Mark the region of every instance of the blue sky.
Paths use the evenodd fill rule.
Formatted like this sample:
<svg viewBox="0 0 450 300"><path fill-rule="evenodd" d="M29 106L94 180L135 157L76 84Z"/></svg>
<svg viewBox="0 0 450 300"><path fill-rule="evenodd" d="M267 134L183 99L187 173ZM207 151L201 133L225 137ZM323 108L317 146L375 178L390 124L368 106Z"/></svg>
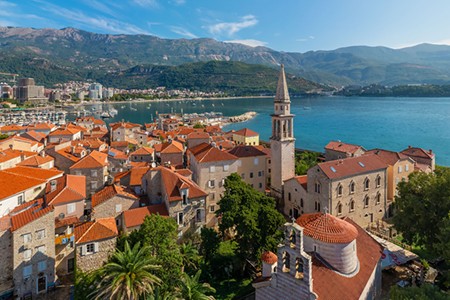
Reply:
<svg viewBox="0 0 450 300"><path fill-rule="evenodd" d="M231 0L96 0L0 0L0 26L11 26L43 28L48 27L54 28L73 27L99 33L151 34L164 38L185 38L208 37L223 41L232 41L252 45L263 45L277 50L299 52L314 50L326 50L355 45L386 46L394 48L409 46L425 42L441 44L450 44L450 1L446 0L376 0Z"/></svg>

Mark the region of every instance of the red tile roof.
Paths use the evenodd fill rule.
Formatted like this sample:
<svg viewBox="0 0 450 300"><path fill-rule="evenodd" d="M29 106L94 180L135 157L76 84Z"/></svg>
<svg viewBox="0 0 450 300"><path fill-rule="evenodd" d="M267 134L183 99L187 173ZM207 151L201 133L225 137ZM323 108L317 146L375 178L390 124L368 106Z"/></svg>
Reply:
<svg viewBox="0 0 450 300"><path fill-rule="evenodd" d="M24 134L24 137L33 139L34 140L38 142L43 142L47 135L45 133L39 132L37 132L33 130L31 131L27 131L27 132L22 134L22 137Z"/></svg>
<svg viewBox="0 0 450 300"><path fill-rule="evenodd" d="M38 167L49 162L54 161L54 158L48 155L44 157L40 155L36 155L26 159L18 164L16 165L21 166Z"/></svg>
<svg viewBox="0 0 450 300"><path fill-rule="evenodd" d="M425 158L427 159L431 159L436 155L430 150L428 151L418 147L409 147L400 152L408 156L415 157Z"/></svg>
<svg viewBox="0 0 450 300"><path fill-rule="evenodd" d="M142 183L142 178L150 169L150 167L136 167L129 170L131 171L130 180L130 186L140 186Z"/></svg>
<svg viewBox="0 0 450 300"><path fill-rule="evenodd" d="M108 156L107 154L94 150L88 155L83 158L70 167L70 169L83 169L98 168L103 167L108 165L108 159L107 161Z"/></svg>
<svg viewBox="0 0 450 300"><path fill-rule="evenodd" d="M233 134L234 134L246 137L252 137L259 136L259 133L258 133L247 128L243 128L243 129L233 132Z"/></svg>
<svg viewBox="0 0 450 300"><path fill-rule="evenodd" d="M142 147L138 149L130 154L131 155L152 155L154 151L154 149L149 147Z"/></svg>
<svg viewBox="0 0 450 300"><path fill-rule="evenodd" d="M92 198L92 207L94 207L112 198L117 195L118 195L135 200L136 200L140 199L130 191L128 191L122 187L118 185L109 185L111 186L107 186L93 195Z"/></svg>
<svg viewBox="0 0 450 300"><path fill-rule="evenodd" d="M174 140L174 141L162 144L161 153L170 154L179 153L183 153L184 149L184 147L181 143Z"/></svg>
<svg viewBox="0 0 450 300"><path fill-rule="evenodd" d="M100 240L113 238L118 236L118 232L114 216L109 218L103 218L88 222L76 225L74 230L75 236L75 240L78 244L91 242Z"/></svg>
<svg viewBox="0 0 450 300"><path fill-rule="evenodd" d="M278 260L278 258L276 254L270 251L266 251L262 253L261 258L262 261L268 264L275 264Z"/></svg>
<svg viewBox="0 0 450 300"><path fill-rule="evenodd" d="M308 179L307 175L299 175L301 176L296 176L295 178L300 185L307 191L307 185Z"/></svg>
<svg viewBox="0 0 450 300"><path fill-rule="evenodd" d="M329 150L333 150L339 152L353 154L358 150L361 149L365 150L364 149L362 146L351 144L345 143L338 141L330 141L325 147L325 149Z"/></svg>
<svg viewBox="0 0 450 300"><path fill-rule="evenodd" d="M49 136L72 136L76 134L81 131L81 130L73 128L65 127L67 128L59 128L49 133Z"/></svg>
<svg viewBox="0 0 450 300"><path fill-rule="evenodd" d="M200 132L194 131L187 135L187 139L209 139L210 137L210 135L208 133L204 132Z"/></svg>
<svg viewBox="0 0 450 300"><path fill-rule="evenodd" d="M55 152L58 154L74 162L78 162L80 159L81 158L73 155L71 149L72 151L71 146L68 146L68 147L61 149Z"/></svg>
<svg viewBox="0 0 450 300"><path fill-rule="evenodd" d="M0 151L0 163L6 162L11 160L14 159L19 158L24 154L23 151L11 149L7 148L9 149L1 150ZM33 155L37 155L37 153L33 152L32 153Z"/></svg>
<svg viewBox="0 0 450 300"><path fill-rule="evenodd" d="M110 148L108 151L108 157L119 160L127 160L128 158L128 156L123 152L114 148Z"/></svg>
<svg viewBox="0 0 450 300"><path fill-rule="evenodd" d="M195 182L188 178L168 168L160 166L152 170L158 171L161 173L162 185L165 189L168 196L168 201L180 201L182 198L180 193L180 189L189 188L189 198L193 198L204 197L209 195L199 187Z"/></svg>
<svg viewBox="0 0 450 300"><path fill-rule="evenodd" d="M55 228L59 228L65 226L76 224L80 222L78 218L74 216L70 217L67 217L62 219L58 218L55 219Z"/></svg>
<svg viewBox="0 0 450 300"><path fill-rule="evenodd" d="M136 124L128 122L117 122L119 123L114 123L110 124L111 127L113 131L118 129L121 128L131 129L136 128L140 128L141 126L140 124Z"/></svg>
<svg viewBox="0 0 450 300"><path fill-rule="evenodd" d="M225 151L222 151L211 145L206 143L202 143L188 150L189 151L194 155L196 160L201 163L221 161L226 161L235 160L239 159L237 157Z"/></svg>
<svg viewBox="0 0 450 300"><path fill-rule="evenodd" d="M19 213L11 216L11 231L15 231L20 228L50 213L54 210L53 206L48 206L42 209L42 206L38 200L35 200L34 205L29 206L26 210Z"/></svg>
<svg viewBox="0 0 450 300"><path fill-rule="evenodd" d="M311 213L309 214L304 214L298 218L297 217L296 223L300 226L304 228L304 234L314 239L327 243L338 243L336 244L349 243L357 238L358 232L354 226L343 220L329 214L317 213Z"/></svg>
<svg viewBox="0 0 450 300"><path fill-rule="evenodd" d="M128 228L134 227L142 225L146 216L153 214L157 214L168 217L167 209L164 203L160 204L154 205L149 206L136 208L128 210L123 212L125 227Z"/></svg>
<svg viewBox="0 0 450 300"><path fill-rule="evenodd" d="M359 271L355 276L351 277L343 276L321 263L319 259L313 257L312 265L313 291L318 295L318 299L342 299L355 300L360 298L369 280L381 257L383 247L371 237L360 227L349 218L343 219L358 230L358 236L356 240L357 250L357 254L359 262Z"/></svg>
<svg viewBox="0 0 450 300"><path fill-rule="evenodd" d="M266 156L267 154L259 149L259 148L255 146L251 146L241 145L242 146L237 146L232 149L229 151L227 152L237 157L249 157L262 156Z"/></svg>
<svg viewBox="0 0 450 300"><path fill-rule="evenodd" d="M40 143L37 143L39 142L27 138L16 135L14 135L2 140L0 140L0 144L8 143L9 145L9 141L12 140L18 141L30 144L30 146L34 146Z"/></svg>
<svg viewBox="0 0 450 300"><path fill-rule="evenodd" d="M53 178L55 178L60 177L63 173L63 171L56 170L52 169L49 170L37 168L23 166L20 166L16 167L4 170L2 172L18 175L28 179L35 179L47 181Z"/></svg>
<svg viewBox="0 0 450 300"><path fill-rule="evenodd" d="M408 156L401 153L387 150L379 149L373 149L368 151L364 154L374 154L376 155L383 161L387 164L392 166L393 165L399 161L409 159L409 157Z"/></svg>
<svg viewBox="0 0 450 300"><path fill-rule="evenodd" d="M318 166L325 174L328 178L333 179L341 178L353 175L385 169L387 168L387 164L380 159L377 155L373 154L369 154L358 157L353 157L342 159L330 161L318 164Z"/></svg>
<svg viewBox="0 0 450 300"><path fill-rule="evenodd" d="M82 201L86 199L86 177L84 176L65 174L64 176L55 180L53 186L51 181L46 185L46 200L47 204L52 205L57 205L79 201Z"/></svg>

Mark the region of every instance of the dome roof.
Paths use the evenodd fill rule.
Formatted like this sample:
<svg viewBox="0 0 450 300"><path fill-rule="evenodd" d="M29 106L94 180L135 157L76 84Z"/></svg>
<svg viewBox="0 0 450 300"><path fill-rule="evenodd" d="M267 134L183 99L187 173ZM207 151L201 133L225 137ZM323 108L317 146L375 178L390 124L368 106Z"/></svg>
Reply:
<svg viewBox="0 0 450 300"><path fill-rule="evenodd" d="M278 258L277 255L270 251L266 251L262 253L261 258L262 261L268 264L272 264L271 265L277 262Z"/></svg>
<svg viewBox="0 0 450 300"><path fill-rule="evenodd" d="M317 213L310 214L304 214L298 218L297 217L296 223L300 226L304 228L304 234L314 239L327 243L333 243L340 244L349 243L354 240L355 240L358 235L357 229L350 223L329 214Z"/></svg>

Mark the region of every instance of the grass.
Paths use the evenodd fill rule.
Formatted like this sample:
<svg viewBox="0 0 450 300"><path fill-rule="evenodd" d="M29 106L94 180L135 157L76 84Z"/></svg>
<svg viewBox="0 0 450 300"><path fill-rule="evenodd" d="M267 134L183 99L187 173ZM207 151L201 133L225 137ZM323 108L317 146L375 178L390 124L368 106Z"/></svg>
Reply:
<svg viewBox="0 0 450 300"><path fill-rule="evenodd" d="M248 278L240 280L233 279L223 280L223 281L211 284L215 289L216 287L216 292L213 296L218 300L227 300L238 299L252 293L254 289L251 284L253 279Z"/></svg>

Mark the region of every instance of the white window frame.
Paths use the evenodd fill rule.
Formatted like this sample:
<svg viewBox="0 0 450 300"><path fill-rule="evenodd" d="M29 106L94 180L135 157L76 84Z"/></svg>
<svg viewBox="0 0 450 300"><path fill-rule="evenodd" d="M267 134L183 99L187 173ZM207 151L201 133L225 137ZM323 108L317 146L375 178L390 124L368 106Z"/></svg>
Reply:
<svg viewBox="0 0 450 300"><path fill-rule="evenodd" d="M209 168L209 172L212 173L216 172L215 171L215 166L213 165L212 164Z"/></svg>
<svg viewBox="0 0 450 300"><path fill-rule="evenodd" d="M71 214L75 213L76 209L76 204L74 203L68 203L67 206L67 214Z"/></svg>
<svg viewBox="0 0 450 300"><path fill-rule="evenodd" d="M230 165L226 164L223 166L223 170L225 171L229 171L229 166Z"/></svg>
<svg viewBox="0 0 450 300"><path fill-rule="evenodd" d="M46 230L44 229L40 229L42 230L38 230L34 233L36 234L36 239L39 240L44 239L46 236Z"/></svg>
<svg viewBox="0 0 450 300"><path fill-rule="evenodd" d="M405 171L408 172L409 170L409 166L407 163L405 166Z"/></svg>
<svg viewBox="0 0 450 300"><path fill-rule="evenodd" d="M23 241L24 244L28 243L32 241L32 237L31 233L27 233L22 235Z"/></svg>
<svg viewBox="0 0 450 300"><path fill-rule="evenodd" d="M27 261L31 259L32 255L32 249L25 249L23 252L23 260Z"/></svg>
<svg viewBox="0 0 450 300"><path fill-rule="evenodd" d="M18 205L20 205L24 203L25 202L23 198L23 195L18 195L17 200Z"/></svg>
<svg viewBox="0 0 450 300"><path fill-rule="evenodd" d="M35 247L36 253L39 252L43 254L46 254L46 247L45 245L41 245L37 247Z"/></svg>
<svg viewBox="0 0 450 300"><path fill-rule="evenodd" d="M210 188L214 188L215 186L215 181L216 180L212 179L208 181L208 187Z"/></svg>
<svg viewBox="0 0 450 300"><path fill-rule="evenodd" d="M182 212L178 212L177 215L177 224L179 225L183 225L184 223L184 213Z"/></svg>
<svg viewBox="0 0 450 300"><path fill-rule="evenodd" d="M400 164L398 167L398 173L401 173L403 170L402 166Z"/></svg>
<svg viewBox="0 0 450 300"><path fill-rule="evenodd" d="M90 172L91 177L97 177L98 175L98 174L97 170L91 169Z"/></svg>

